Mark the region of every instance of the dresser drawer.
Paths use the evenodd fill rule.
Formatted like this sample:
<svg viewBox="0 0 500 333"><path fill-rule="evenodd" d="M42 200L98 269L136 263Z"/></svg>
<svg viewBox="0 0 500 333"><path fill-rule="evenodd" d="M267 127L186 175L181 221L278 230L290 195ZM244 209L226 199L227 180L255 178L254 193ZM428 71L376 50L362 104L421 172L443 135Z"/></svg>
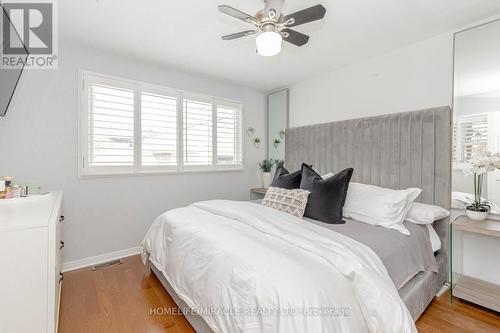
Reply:
<svg viewBox="0 0 500 333"><path fill-rule="evenodd" d="M55 263L56 269L56 273L60 272L62 263L62 256L65 244L63 238L63 232L64 216L60 214L61 218L56 225L56 235L55 239L56 245L55 243L56 248Z"/></svg>
<svg viewBox="0 0 500 333"><path fill-rule="evenodd" d="M56 246L55 263L54 294L55 310L54 314L55 332L57 332L61 291L63 279L62 266L62 262L64 247L65 245L63 237L64 216L61 212L59 220L56 225L55 235Z"/></svg>

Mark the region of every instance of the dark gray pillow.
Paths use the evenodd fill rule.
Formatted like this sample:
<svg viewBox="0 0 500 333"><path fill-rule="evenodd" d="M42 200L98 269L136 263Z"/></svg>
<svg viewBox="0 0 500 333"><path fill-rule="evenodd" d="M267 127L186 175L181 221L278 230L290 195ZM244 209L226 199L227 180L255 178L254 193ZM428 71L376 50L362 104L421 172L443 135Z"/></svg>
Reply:
<svg viewBox="0 0 500 333"><path fill-rule="evenodd" d="M295 172L291 173L285 168L281 165L275 172L271 186L280 188L289 189L297 189L300 187L302 174L302 169Z"/></svg>
<svg viewBox="0 0 500 333"><path fill-rule="evenodd" d="M342 211L346 197L349 183L354 169L350 168L344 170L325 180L309 166L302 164L302 173L300 189L308 190L310 193L305 211L304 216L327 223L334 224L340 224L345 223L342 219Z"/></svg>

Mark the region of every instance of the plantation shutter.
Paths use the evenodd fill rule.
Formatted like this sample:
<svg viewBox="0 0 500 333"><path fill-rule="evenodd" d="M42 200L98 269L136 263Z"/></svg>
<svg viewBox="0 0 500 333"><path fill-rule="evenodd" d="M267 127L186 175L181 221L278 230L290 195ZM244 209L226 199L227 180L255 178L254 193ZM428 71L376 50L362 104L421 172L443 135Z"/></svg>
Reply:
<svg viewBox="0 0 500 333"><path fill-rule="evenodd" d="M141 156L142 166L147 167L160 167L177 166L177 98L174 94L168 95L142 91L141 94L141 137L142 143Z"/></svg>
<svg viewBox="0 0 500 333"><path fill-rule="evenodd" d="M123 175L141 173L152 173L189 170L205 171L239 169L243 166L242 134L243 130L243 105L236 102L206 96L186 95L182 92L160 86L85 72L80 72L81 86L79 97L79 175L83 177L98 175Z"/></svg>
<svg viewBox="0 0 500 333"><path fill-rule="evenodd" d="M478 114L474 115L461 116L459 119L460 124L459 124L461 140L461 160L465 162L487 151L488 149L488 123L487 114Z"/></svg>
<svg viewBox="0 0 500 333"><path fill-rule="evenodd" d="M217 146L217 164L226 165L238 165L242 163L241 121L241 107L228 106L221 104L217 104L217 124L216 128Z"/></svg>
<svg viewBox="0 0 500 333"><path fill-rule="evenodd" d="M452 135L452 162L455 166L459 161L458 144L458 129L457 122L453 122L452 129L453 130Z"/></svg>
<svg viewBox="0 0 500 333"><path fill-rule="evenodd" d="M88 97L87 105L88 109L87 126L88 131L87 157L88 159L87 164L89 168L103 168L132 169L134 165L134 89L129 85L118 82L93 80L88 85L87 97Z"/></svg>
<svg viewBox="0 0 500 333"><path fill-rule="evenodd" d="M211 102L192 99L184 99L183 104L183 143L184 165L189 166L209 166L213 164L212 144L213 126L213 114Z"/></svg>

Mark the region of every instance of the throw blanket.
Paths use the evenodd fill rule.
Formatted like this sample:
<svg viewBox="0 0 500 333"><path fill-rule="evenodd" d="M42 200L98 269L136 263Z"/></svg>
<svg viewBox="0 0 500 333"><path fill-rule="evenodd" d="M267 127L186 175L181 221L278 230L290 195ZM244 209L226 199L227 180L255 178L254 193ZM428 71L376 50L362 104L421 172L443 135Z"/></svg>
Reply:
<svg viewBox="0 0 500 333"><path fill-rule="evenodd" d="M157 218L147 233L142 245L143 261L149 259L162 272L178 295L191 308L198 312L215 332L417 332L411 316L399 295L382 262L372 250L360 243L338 233L304 221L291 215L250 202L215 200L196 203L186 207L171 210Z"/></svg>

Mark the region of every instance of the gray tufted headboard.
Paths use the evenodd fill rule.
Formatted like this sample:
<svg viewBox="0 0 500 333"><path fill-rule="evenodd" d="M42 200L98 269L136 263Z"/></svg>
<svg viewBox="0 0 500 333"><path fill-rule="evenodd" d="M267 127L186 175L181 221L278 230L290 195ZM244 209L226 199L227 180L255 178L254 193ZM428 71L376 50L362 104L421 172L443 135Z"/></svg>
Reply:
<svg viewBox="0 0 500 333"><path fill-rule="evenodd" d="M287 168L294 170L299 169L303 161L309 163L320 173L336 172L349 167L354 167L353 181L396 189L418 187L423 190L417 201L437 205L450 210L451 198L451 150L452 120L450 107L440 107L431 109L400 113L286 129L285 142L285 160ZM448 228L447 221L443 221L435 226L443 244L448 244ZM447 251L447 246L443 246L442 250Z"/></svg>

